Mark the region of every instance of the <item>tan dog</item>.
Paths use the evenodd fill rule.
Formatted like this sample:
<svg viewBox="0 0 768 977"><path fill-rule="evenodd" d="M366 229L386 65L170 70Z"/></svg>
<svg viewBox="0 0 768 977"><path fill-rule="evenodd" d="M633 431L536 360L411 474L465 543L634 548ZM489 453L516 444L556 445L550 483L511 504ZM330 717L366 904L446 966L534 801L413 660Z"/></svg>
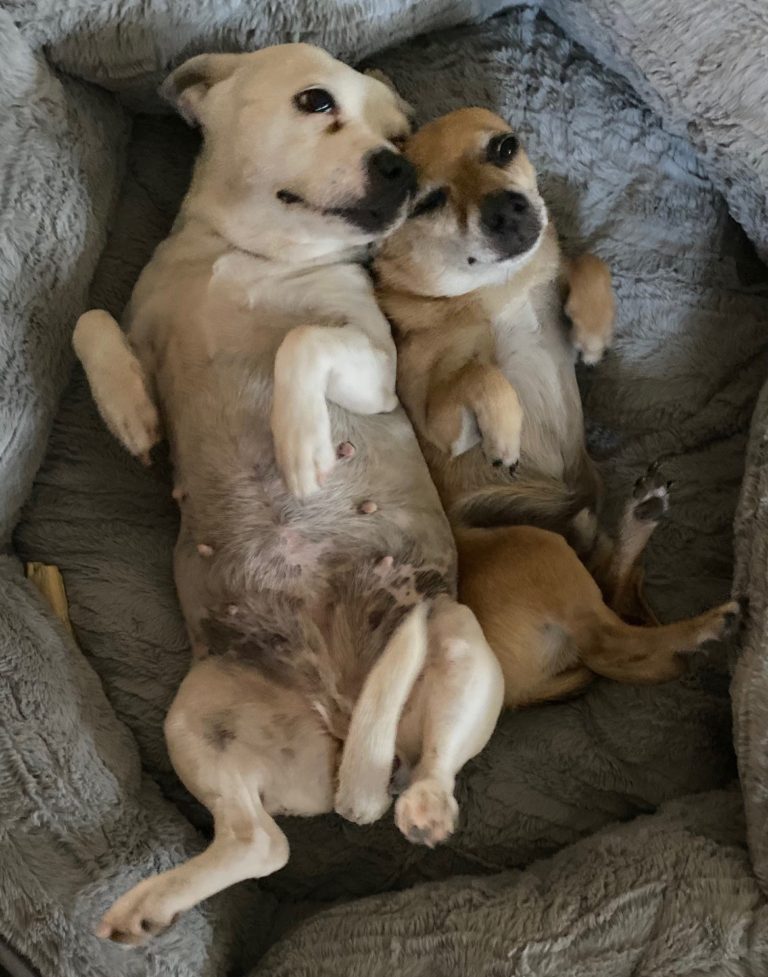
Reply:
<svg viewBox="0 0 768 977"><path fill-rule="evenodd" d="M601 483L586 450L582 411L573 364L578 351L587 363L597 362L612 337L614 302L607 267L590 255L565 263L560 254L556 233L537 188L535 171L506 122L486 110L464 108L427 125L407 141L406 154L420 173L422 189L408 221L385 242L376 263L379 301L392 323L398 347L398 391L417 431L427 462L454 528L459 550L460 595L474 610L503 667L508 705L519 705L577 692L597 673L627 682L657 682L676 677L681 667L680 654L721 636L735 621L740 607L731 602L695 619L664 627L644 628L628 625L615 612L632 610L639 579L637 560L667 502L667 487L654 466L639 480L615 544L597 530ZM569 334L562 321L563 300L571 325ZM607 607L597 580L613 609Z"/></svg>
<svg viewBox="0 0 768 977"><path fill-rule="evenodd" d="M456 559L451 532L410 424L395 400L395 346L362 264L368 247L403 221L415 187L415 173L393 146L409 129L400 104L390 89L307 45L288 45L243 55L202 55L177 68L164 87L169 98L204 130L204 147L176 224L140 276L127 313L128 337L104 311L85 313L73 339L104 419L131 452L144 457L157 437L159 407L171 447L182 524L175 554L175 579L195 658L165 721L168 750L179 777L214 816L215 836L207 850L186 863L137 884L107 912L97 932L121 943L142 943L172 923L178 913L239 880L277 872L288 859L288 843L273 815L313 815L333 810L361 824L378 819L392 802L388 791L395 753L412 768L410 782L395 804L395 820L409 840L433 846L451 834L459 811L453 793L456 774L488 741L502 705L502 674L473 614L455 601Z"/></svg>

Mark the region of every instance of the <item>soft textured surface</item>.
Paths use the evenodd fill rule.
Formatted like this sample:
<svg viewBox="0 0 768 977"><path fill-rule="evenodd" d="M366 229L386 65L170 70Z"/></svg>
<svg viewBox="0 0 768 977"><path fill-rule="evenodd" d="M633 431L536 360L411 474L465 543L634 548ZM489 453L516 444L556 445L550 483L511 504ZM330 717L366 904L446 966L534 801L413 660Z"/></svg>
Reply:
<svg viewBox="0 0 768 977"><path fill-rule="evenodd" d="M171 581L170 553L177 523L164 459L147 472L134 463L103 430L78 370L62 402L45 460L15 539L20 555L62 567L82 655L51 622L10 557L0 569L0 660L3 674L0 734L0 822L0 931L47 977L221 974L254 965L254 975L559 975L596 977L764 974L768 971L768 910L746 851L741 798L734 777L726 649L715 649L686 680L650 690L599 683L582 699L504 717L491 745L461 778L462 824L451 844L432 853L406 844L388 821L363 830L332 817L288 822L293 859L276 877L238 888L192 912L149 950L126 954L94 940L87 931L111 897L148 872L186 857L203 845L208 816L184 794L170 767L162 738L162 718L187 665L188 651ZM648 553L651 596L665 618L691 612L728 595L732 573L732 529L751 416L764 376L768 337L767 274L728 208L766 184L756 157L738 147L721 152L727 131L707 108L716 80L703 81L691 56L667 65L665 89L642 54L660 49L638 3L551 5L567 34L529 9L516 9L483 24L420 39L371 60L390 74L423 119L467 102L493 107L520 127L567 245L596 249L613 267L620 309L616 350L583 379L591 442L616 499L646 462L660 456L675 483L673 512ZM23 247L47 257L59 292L40 288L41 273L17 274L21 289L9 352L40 346L28 359L9 357L14 381L38 390L37 364L44 364L46 414L13 397L0 429L28 460L13 499L24 494L66 366L62 350L104 234L109 201L126 159L126 176L88 301L119 314L139 270L171 224L198 141L178 120L138 115L127 155L120 155L124 116L115 103L74 81L63 87L40 61L38 77L69 101L41 100L49 116L37 117L24 99L13 106L20 135L4 189L15 213L34 212L39 223ZM185 3L182 32L164 4L14 5L24 38L12 37L13 57L32 58L24 45L45 43L54 63L151 107L144 90L171 57L209 46L241 47L287 38L288 24L268 5ZM752 852L761 881L768 786L764 745L768 696L765 662L765 396L755 416L737 528L737 587L753 599L735 686L737 738ZM366 4L326 1L311 21L334 51L356 56L421 27L499 6L468 3ZM78 209L79 180L54 160L34 185L33 151L78 108L83 122L54 152L88 160L94 184ZM722 104L738 103L760 51L728 35L746 72L721 78ZM690 8L689 32L709 38L717 0L702 0ZM580 35L602 61L625 72L647 101L567 36ZM765 152L768 140L734 111L734 134L742 126ZM757 243L766 230L754 208L742 222ZM78 234L43 218L66 213L70 200ZM679 17L678 4L656 1L659 23ZM673 98L674 84L703 92L696 103ZM706 134L706 147L684 138L691 120ZM335 901L339 904L291 930L291 923ZM739 5L737 17L759 16L756 1ZM306 13L290 26L308 30Z"/></svg>
<svg viewBox="0 0 768 977"><path fill-rule="evenodd" d="M28 49L7 14L0 8L0 271L0 543L0 550L5 547L44 451L45 439L73 357L68 344L73 321L85 302L89 282L105 238L106 222L121 179L121 154L127 130L126 118L113 101L102 93L78 83L59 81L42 58Z"/></svg>

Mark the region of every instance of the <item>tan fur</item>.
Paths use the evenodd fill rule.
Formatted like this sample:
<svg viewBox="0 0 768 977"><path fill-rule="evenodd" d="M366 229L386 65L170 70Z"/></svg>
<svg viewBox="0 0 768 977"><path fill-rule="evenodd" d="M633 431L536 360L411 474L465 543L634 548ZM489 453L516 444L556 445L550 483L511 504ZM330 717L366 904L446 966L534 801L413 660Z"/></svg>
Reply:
<svg viewBox="0 0 768 977"><path fill-rule="evenodd" d="M459 596L474 612L490 644L498 656L505 679L505 705L515 707L581 692L596 673L621 682L648 683L667 681L680 675L685 665L681 655L696 649L704 642L722 637L740 612L735 601L691 619L660 627L644 627L627 624L604 603L599 587L562 536L535 528L521 526L495 530L459 529L456 534L459 551L460 583Z"/></svg>
<svg viewBox="0 0 768 977"><path fill-rule="evenodd" d="M562 274L566 282L567 297L564 308L572 327L572 342L587 364L597 362L612 340L615 316L615 301L609 269L599 258L588 253L563 260Z"/></svg>
<svg viewBox="0 0 768 977"><path fill-rule="evenodd" d="M584 688L596 673L627 682L661 682L677 676L683 667L679 655L723 634L736 618L738 606L732 602L694 619L665 627L643 628L626 623L605 603L601 588L617 610L636 612L641 575L636 563L656 523L636 499L628 505L616 544L598 530L600 483L585 448L581 406L572 365L577 350L587 363L597 362L612 338L615 307L609 270L593 255L564 259L537 188L534 169L521 149L506 167L487 162L485 147L492 136L510 131L505 122L483 109L463 109L427 125L408 141L406 153L419 171L424 193L439 186L448 199L434 214L414 217L386 241L376 262L379 301L392 323L398 350L398 392L414 424L435 483L453 523L459 551L460 596L475 613L504 671L506 705L518 706L573 694ZM538 241L527 251L508 258L489 253L488 234L479 217L484 198L502 188L523 195L542 220ZM527 406L509 378L517 367L517 381L526 387ZM665 493L651 478L643 501ZM568 335L558 320L563 305L571 327ZM513 479L508 470L520 458L519 478ZM511 354L501 355L500 342L507 341ZM530 376L537 366L543 377Z"/></svg>

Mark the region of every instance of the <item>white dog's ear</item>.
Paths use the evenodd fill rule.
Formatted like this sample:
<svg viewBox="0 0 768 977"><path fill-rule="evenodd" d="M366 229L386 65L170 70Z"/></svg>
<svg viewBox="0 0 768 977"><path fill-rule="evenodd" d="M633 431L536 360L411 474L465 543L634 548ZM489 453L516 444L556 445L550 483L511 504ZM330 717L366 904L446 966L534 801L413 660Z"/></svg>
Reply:
<svg viewBox="0 0 768 977"><path fill-rule="evenodd" d="M399 93L389 76L379 69L365 69L364 74L377 80L384 84L394 95L396 99L398 109L405 115L413 127L415 116L415 110Z"/></svg>
<svg viewBox="0 0 768 977"><path fill-rule="evenodd" d="M242 55L234 54L202 54L191 58L174 70L165 80L159 89L162 97L174 105L185 120L193 126L201 122L201 107L208 93L213 86L230 76L242 62Z"/></svg>

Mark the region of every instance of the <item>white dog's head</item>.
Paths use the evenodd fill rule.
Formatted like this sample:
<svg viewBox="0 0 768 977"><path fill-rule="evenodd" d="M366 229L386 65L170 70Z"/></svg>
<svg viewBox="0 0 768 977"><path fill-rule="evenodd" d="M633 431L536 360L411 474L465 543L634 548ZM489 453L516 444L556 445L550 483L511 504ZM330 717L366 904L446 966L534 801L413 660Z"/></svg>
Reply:
<svg viewBox="0 0 768 977"><path fill-rule="evenodd" d="M382 80L359 73L309 44L288 44L246 54L201 55L188 60L171 74L161 90L188 121L202 127L205 146L185 210L203 217L235 245L275 257L318 256L377 240L401 222L415 188L415 171L395 147L410 131L402 100Z"/></svg>

